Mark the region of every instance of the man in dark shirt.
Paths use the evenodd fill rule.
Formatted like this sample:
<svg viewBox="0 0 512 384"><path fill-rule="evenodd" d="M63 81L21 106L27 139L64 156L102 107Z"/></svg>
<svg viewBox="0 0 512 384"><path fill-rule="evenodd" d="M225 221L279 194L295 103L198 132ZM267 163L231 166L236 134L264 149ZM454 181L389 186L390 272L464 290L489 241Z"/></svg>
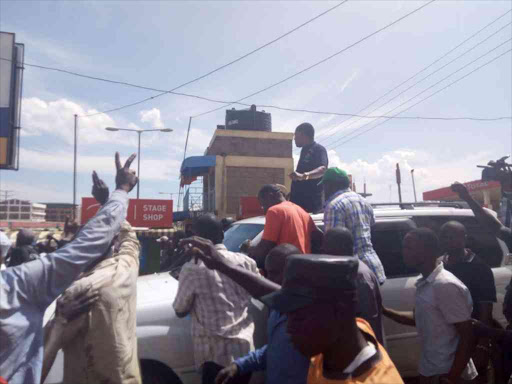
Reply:
<svg viewBox="0 0 512 384"><path fill-rule="evenodd" d="M473 309L472 318L479 320L488 326L492 326L492 313L493 303L497 302L495 281L491 268L481 259L469 249L466 248L466 229L464 225L456 221L449 221L442 226L440 230L440 239L441 245L445 253L443 257L443 262L447 270L451 272L460 280L464 283L469 290L473 300ZM490 355L491 350L490 343L488 338L479 338L477 346L473 355L473 359L479 375L475 382L485 382Z"/></svg>
<svg viewBox="0 0 512 384"><path fill-rule="evenodd" d="M324 174L328 166L328 157L326 149L321 145L314 141L314 136L315 132L313 126L309 123L302 123L296 128L295 135L295 143L298 148L302 148L296 171L289 175L292 180L290 201L300 206L308 213L317 213L323 211L323 190L321 185L318 185L320 179Z"/></svg>

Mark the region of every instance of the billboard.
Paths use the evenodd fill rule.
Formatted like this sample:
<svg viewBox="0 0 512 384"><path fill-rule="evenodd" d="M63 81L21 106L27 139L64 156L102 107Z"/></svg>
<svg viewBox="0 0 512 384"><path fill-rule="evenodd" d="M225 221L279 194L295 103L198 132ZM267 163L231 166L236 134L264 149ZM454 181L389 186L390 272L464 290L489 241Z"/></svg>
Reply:
<svg viewBox="0 0 512 384"><path fill-rule="evenodd" d="M161 227L171 227L173 222L173 200L137 199L130 199L127 215L127 220L133 227L146 227L150 228ZM82 198L81 217L81 224L84 224L94 216L100 207L99 203L93 198Z"/></svg>
<svg viewBox="0 0 512 384"><path fill-rule="evenodd" d="M0 169L6 169L17 170L19 165L19 137L21 114L21 108L23 77L24 51L24 45L15 43L15 33L0 32Z"/></svg>

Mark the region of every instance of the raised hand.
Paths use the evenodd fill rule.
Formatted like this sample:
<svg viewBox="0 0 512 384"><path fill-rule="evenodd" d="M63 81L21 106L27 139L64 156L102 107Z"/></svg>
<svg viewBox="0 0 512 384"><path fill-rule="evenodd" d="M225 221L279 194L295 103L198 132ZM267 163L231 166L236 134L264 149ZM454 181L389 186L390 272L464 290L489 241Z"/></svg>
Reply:
<svg viewBox="0 0 512 384"><path fill-rule="evenodd" d="M219 270L228 263L219 253L215 248L214 244L209 240L196 236L194 236L189 238L181 240L179 245L185 247L189 246L190 250L189 251L196 260L200 259L203 261L207 268L214 270Z"/></svg>
<svg viewBox="0 0 512 384"><path fill-rule="evenodd" d="M116 171L117 169L116 180L116 189L120 189L129 192L134 188L138 181L135 171L130 170L130 166L137 155L133 154L127 159L123 167L121 164L119 152L116 152L115 157Z"/></svg>
<svg viewBox="0 0 512 384"><path fill-rule="evenodd" d="M75 236L78 231L80 226L79 225L76 221L74 221L70 223L70 221L69 217L66 217L64 225L63 238L64 239L70 239L68 238Z"/></svg>
<svg viewBox="0 0 512 384"><path fill-rule="evenodd" d="M465 185L462 184L458 182L455 182L455 183L451 185L451 190L459 195L459 196L462 200L466 200L471 197Z"/></svg>
<svg viewBox="0 0 512 384"><path fill-rule="evenodd" d="M109 189L105 182L101 179L97 175L96 171L93 171L92 176L93 185L92 190L92 194L95 199L102 205L103 205L108 201L109 193Z"/></svg>

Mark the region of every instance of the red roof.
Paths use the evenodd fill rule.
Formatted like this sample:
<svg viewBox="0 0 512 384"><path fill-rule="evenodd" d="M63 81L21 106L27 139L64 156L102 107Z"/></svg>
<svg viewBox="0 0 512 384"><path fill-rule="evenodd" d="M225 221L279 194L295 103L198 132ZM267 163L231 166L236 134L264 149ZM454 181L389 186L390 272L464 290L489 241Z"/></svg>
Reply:
<svg viewBox="0 0 512 384"><path fill-rule="evenodd" d="M455 198L457 195L452 191L450 187L445 187L439 189L423 192L423 201L432 201L441 200L452 197ZM470 193L478 191L500 188L500 183L496 181L488 181L476 180L469 182L463 183L467 188Z"/></svg>

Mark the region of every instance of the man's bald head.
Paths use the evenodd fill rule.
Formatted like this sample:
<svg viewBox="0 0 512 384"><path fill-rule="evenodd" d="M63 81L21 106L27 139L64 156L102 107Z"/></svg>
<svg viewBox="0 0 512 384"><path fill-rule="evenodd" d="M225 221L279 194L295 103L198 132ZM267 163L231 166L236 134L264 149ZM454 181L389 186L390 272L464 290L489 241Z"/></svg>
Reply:
<svg viewBox="0 0 512 384"><path fill-rule="evenodd" d="M16 244L17 247L28 245L32 245L34 243L35 239L35 235L33 231L26 229L21 229L18 233L17 235Z"/></svg>
<svg viewBox="0 0 512 384"><path fill-rule="evenodd" d="M324 252L329 255L340 256L353 256L353 250L354 246L353 241L353 237L351 231L344 227L338 226L327 231L324 236L323 247Z"/></svg>
<svg viewBox="0 0 512 384"><path fill-rule="evenodd" d="M272 281L278 284L282 285L284 274L285 267L287 258L291 255L297 254L301 254L301 252L298 248L293 245L289 244L282 244L275 247L270 251L265 260L265 269L267 273L267 278Z"/></svg>
<svg viewBox="0 0 512 384"><path fill-rule="evenodd" d="M454 251L459 251L465 248L466 244L466 230L465 226L461 223L457 221L449 221L440 228L440 245L444 252L450 253Z"/></svg>

